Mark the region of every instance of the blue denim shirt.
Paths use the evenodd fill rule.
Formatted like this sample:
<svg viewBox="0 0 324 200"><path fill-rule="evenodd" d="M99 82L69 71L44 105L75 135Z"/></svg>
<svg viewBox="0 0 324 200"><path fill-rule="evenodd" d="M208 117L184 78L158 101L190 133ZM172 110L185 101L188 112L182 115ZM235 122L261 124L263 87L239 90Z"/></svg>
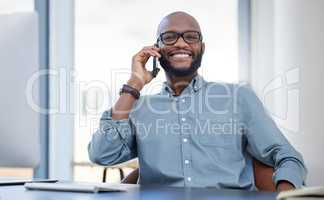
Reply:
<svg viewBox="0 0 324 200"><path fill-rule="evenodd" d="M88 148L90 160L95 163L102 165L114 165L138 157L140 166L140 184L157 184L174 186L236 188L251 190L255 190L252 158L274 167L275 171L273 177L274 184L281 180L286 180L292 183L297 188L302 185L306 175L306 169L302 157L289 143L266 112L255 94L249 87L236 84L217 83L206 81L198 74L179 96L174 96L171 88L165 82L160 93L155 95L142 96L134 105L128 119L116 120L111 119L111 109L103 113L100 123L100 128L94 134Z"/></svg>

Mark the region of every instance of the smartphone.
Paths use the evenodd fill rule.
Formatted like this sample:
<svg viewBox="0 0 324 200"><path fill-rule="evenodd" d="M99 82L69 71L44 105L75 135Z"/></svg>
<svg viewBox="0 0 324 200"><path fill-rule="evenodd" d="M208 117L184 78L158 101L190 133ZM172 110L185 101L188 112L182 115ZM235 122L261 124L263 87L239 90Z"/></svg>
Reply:
<svg viewBox="0 0 324 200"><path fill-rule="evenodd" d="M161 69L157 67L157 59L155 56L153 59L153 65L152 76L155 78L160 70ZM153 44L157 47L159 46L157 44Z"/></svg>
<svg viewBox="0 0 324 200"><path fill-rule="evenodd" d="M157 66L157 60L156 62L157 58L155 56L153 59L153 65L152 76L155 77L156 77L158 73L160 70Z"/></svg>

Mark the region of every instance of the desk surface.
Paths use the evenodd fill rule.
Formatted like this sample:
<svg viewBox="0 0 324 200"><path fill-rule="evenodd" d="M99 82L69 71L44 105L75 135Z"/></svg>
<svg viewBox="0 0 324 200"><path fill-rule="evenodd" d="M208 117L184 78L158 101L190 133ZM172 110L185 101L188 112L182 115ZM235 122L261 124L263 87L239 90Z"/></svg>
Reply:
<svg viewBox="0 0 324 200"><path fill-rule="evenodd" d="M127 192L120 192L90 193L80 193L62 192L40 191L31 191L25 190L23 186L0 186L0 200L11 200L15 199L34 200L63 200L67 199L72 200L138 200L167 200L171 199L182 200L195 200L193 199L206 200L210 199L217 200L242 200L275 200L277 193L265 192L252 192L236 190L219 190L212 188L186 188L170 187L148 186L139 186L138 188L134 188Z"/></svg>

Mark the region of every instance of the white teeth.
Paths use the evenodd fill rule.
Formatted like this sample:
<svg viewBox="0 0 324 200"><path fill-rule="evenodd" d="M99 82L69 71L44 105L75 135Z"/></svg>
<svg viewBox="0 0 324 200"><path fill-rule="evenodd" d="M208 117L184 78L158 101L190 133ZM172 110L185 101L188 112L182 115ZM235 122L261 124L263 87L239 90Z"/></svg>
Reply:
<svg viewBox="0 0 324 200"><path fill-rule="evenodd" d="M187 54L177 54L173 55L173 57L184 58L185 57L189 57L189 55Z"/></svg>

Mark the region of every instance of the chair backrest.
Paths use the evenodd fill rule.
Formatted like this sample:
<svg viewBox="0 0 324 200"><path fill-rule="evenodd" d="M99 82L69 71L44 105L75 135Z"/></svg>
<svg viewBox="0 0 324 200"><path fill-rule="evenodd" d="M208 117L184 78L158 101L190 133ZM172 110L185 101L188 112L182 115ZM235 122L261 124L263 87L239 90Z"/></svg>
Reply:
<svg viewBox="0 0 324 200"><path fill-rule="evenodd" d="M254 159L253 162L254 175L256 187L261 191L272 191L272 192L276 191L276 189L274 185L272 180L273 172L274 172L273 168L264 164L259 161ZM122 180L122 183L134 184L138 184L139 170L138 168L134 170L127 176Z"/></svg>
<svg viewBox="0 0 324 200"><path fill-rule="evenodd" d="M272 178L274 171L273 167L266 165L255 159L253 159L253 164L254 174L255 184L257 188L261 191L269 191L273 192L276 191L275 185L274 184L272 180Z"/></svg>
<svg viewBox="0 0 324 200"><path fill-rule="evenodd" d="M128 174L121 182L123 183L130 184L137 184L138 182L139 173L139 169L137 168L135 169Z"/></svg>

